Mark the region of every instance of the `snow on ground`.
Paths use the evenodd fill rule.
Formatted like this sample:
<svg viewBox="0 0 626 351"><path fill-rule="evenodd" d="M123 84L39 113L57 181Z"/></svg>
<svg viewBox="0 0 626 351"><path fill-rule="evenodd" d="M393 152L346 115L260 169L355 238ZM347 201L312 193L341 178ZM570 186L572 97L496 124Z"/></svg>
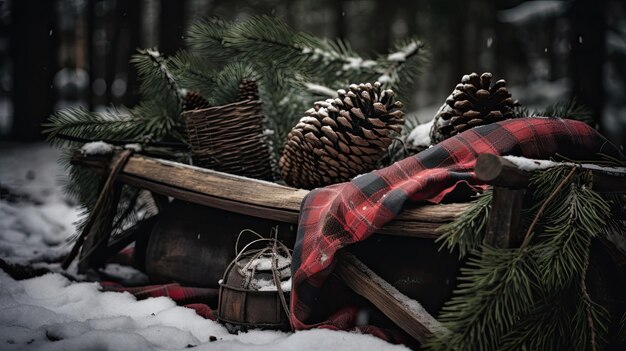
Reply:
<svg viewBox="0 0 626 351"><path fill-rule="evenodd" d="M404 346L392 345L372 336L353 332L333 331L320 329L293 333L254 330L236 335L229 334L219 323L199 317L194 310L177 306L170 298L160 297L138 301L129 293L101 292L97 282L83 282L70 280L61 274L53 273L26 280L16 281L0 269L0 350L182 350L192 347L196 350L407 350ZM56 162L60 152L43 144L13 145L0 144L0 183L2 190L0 201L0 258L9 262L42 265L59 272L58 259L70 250L65 240L74 233L72 224L79 216L78 208L62 193L63 170ZM110 275L132 276L138 274L127 267L109 264L104 271Z"/></svg>
<svg viewBox="0 0 626 351"><path fill-rule="evenodd" d="M196 315L194 310L178 306L168 298L161 297L137 301L129 293L101 292L97 283L74 283L57 274L52 274L17 282L0 270L0 350L20 350L27 349L50 350L181 350L193 346L195 350L315 350L401 350L405 347L394 346L372 336L354 333L323 330L302 331L292 334L280 332L254 330L236 335L230 334L219 324Z"/></svg>
<svg viewBox="0 0 626 351"><path fill-rule="evenodd" d="M70 250L65 240L75 232L73 224L79 217L79 211L73 203L64 193L60 184L64 171L58 163L59 151L42 144L20 145L1 145L0 170L0 256L12 262L20 263L56 261Z"/></svg>

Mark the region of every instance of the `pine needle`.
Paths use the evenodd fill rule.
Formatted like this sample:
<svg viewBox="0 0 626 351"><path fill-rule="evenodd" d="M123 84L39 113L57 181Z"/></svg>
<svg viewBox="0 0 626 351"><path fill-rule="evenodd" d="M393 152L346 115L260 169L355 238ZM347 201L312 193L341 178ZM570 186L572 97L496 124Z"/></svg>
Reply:
<svg viewBox="0 0 626 351"><path fill-rule="evenodd" d="M443 234L435 242L442 242L441 248L446 247L451 251L455 248L459 249L459 258L464 258L468 254L478 248L482 243L484 236L491 203L493 196L492 190L488 190L481 194L471 203L469 208L452 222L440 227L437 231Z"/></svg>
<svg viewBox="0 0 626 351"><path fill-rule="evenodd" d="M449 249L472 250L466 266L462 268L453 297L442 309L439 319L451 333L433 337L426 346L434 350L531 350L600 349L606 344L610 319L607 310L595 301L592 292L587 290L586 281L591 257L590 252L592 239L599 235L607 236L612 225L612 208L626 205L625 198L598 194L591 189L591 172L563 166L537 172L531 177L529 194L536 204L524 213L531 225L527 229L527 236L521 248L499 249L480 244L483 236L471 233L483 226L488 214L487 204L481 204L479 199L455 222L447 226L443 238ZM539 234L531 235L536 230Z"/></svg>

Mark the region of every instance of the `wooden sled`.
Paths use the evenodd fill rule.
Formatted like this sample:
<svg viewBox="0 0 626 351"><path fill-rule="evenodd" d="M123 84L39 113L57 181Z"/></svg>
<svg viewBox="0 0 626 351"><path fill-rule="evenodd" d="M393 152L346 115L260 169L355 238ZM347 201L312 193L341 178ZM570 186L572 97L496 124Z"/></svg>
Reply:
<svg viewBox="0 0 626 351"><path fill-rule="evenodd" d="M294 228L298 221L300 203L308 191L163 160L144 156L130 156L117 176L116 181L150 191L158 204L164 208L169 197L197 205L286 224ZM422 301L421 292L406 294L390 283L398 283L398 278L390 275L389 270L384 274L376 273L358 258L358 248L355 253L343 252L339 255L335 274L353 290L371 302L403 330L420 342L424 341L430 334L442 332L442 327L429 311L409 297ZM475 172L478 178L494 186L493 206L488 223L486 241L495 247L511 247L517 243L523 194L528 183L528 173L521 171L505 159L494 155L479 155ZM388 240L427 240L434 249L433 240L438 237L437 228L455 219L468 207L465 203L434 205L409 205L392 221L379 230L370 240L375 246ZM111 244L107 238L85 242L81 259L87 267L91 264L92 254L112 252L130 239L122 238ZM456 261L456 256L437 256L437 250L433 249L431 254L439 261L430 267L442 266L443 271L441 281L453 277L447 294L441 293L437 302L430 305L441 305L448 297L453 287L458 265L448 264L451 260ZM72 163L98 171L108 172L119 156L119 152L111 157L74 155ZM598 174L594 179L594 188L601 191L613 191L626 192L626 181L623 175ZM368 265L376 265L378 261L369 259ZM158 254L167 254L164 250Z"/></svg>

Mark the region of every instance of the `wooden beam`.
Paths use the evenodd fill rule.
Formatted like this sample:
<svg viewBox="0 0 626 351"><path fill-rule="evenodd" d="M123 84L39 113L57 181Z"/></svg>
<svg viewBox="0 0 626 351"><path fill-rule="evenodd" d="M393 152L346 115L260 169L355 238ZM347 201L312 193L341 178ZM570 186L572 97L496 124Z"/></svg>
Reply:
<svg viewBox="0 0 626 351"><path fill-rule="evenodd" d="M477 159L475 169L475 173L477 178L482 181L489 184L510 187L522 188L528 186L529 173L519 169L511 162L504 158L497 155L489 154L480 154Z"/></svg>
<svg viewBox="0 0 626 351"><path fill-rule="evenodd" d="M523 188L527 187L530 173L520 169L514 164L508 160L500 156L491 154L481 154L477 159L475 169L476 178L484 182L496 186L503 186L513 188ZM593 178L592 187L594 191L601 192L617 192L622 193L626 192L626 172L621 169L608 167L600 168L591 164L577 164L581 169L593 172Z"/></svg>
<svg viewBox="0 0 626 351"><path fill-rule="evenodd" d="M516 247L521 244L520 232L519 231L521 220L521 215L525 189L516 189L499 186L494 186L490 212L488 220L484 242L492 247L505 248Z"/></svg>
<svg viewBox="0 0 626 351"><path fill-rule="evenodd" d="M238 213L290 223L298 223L300 204L309 191L285 186L265 181L248 178L163 160L141 156L131 156L117 178L121 182L159 194L206 206L219 208ZM382 234L434 238L439 236L436 230L443 224L453 220L467 208L467 204L448 204L444 205L408 205L396 218L378 231ZM76 154L71 162L97 170L105 171L118 156L109 157L87 156Z"/></svg>
<svg viewBox="0 0 626 351"><path fill-rule="evenodd" d="M377 275L354 256L344 251L337 255L337 264L334 271L351 289L371 302L396 324L422 344L431 335L445 332L445 328L416 301L409 298L401 293L391 285Z"/></svg>

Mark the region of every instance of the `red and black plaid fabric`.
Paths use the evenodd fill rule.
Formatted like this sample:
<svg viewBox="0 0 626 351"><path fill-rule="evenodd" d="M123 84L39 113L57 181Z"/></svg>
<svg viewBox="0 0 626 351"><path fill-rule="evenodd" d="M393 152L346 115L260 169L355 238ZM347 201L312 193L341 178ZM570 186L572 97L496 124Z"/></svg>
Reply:
<svg viewBox="0 0 626 351"><path fill-rule="evenodd" d="M444 141L416 155L398 162L386 168L357 177L351 181L313 190L302 202L297 237L292 266L291 321L295 329L322 327L337 329L350 329L354 327L354 318L345 314L353 313L355 309L345 309L328 313L328 306L345 306L350 301L339 302L329 275L333 268L333 258L338 250L348 245L364 240L396 216L407 200L438 203L462 182L477 190L486 187L475 178L473 170L478 155L484 153L521 156L537 159L546 159L558 154L571 160L588 160L597 159L600 153L623 159L623 155L609 142L586 124L577 121L548 118L524 118L505 121L472 129Z"/></svg>

